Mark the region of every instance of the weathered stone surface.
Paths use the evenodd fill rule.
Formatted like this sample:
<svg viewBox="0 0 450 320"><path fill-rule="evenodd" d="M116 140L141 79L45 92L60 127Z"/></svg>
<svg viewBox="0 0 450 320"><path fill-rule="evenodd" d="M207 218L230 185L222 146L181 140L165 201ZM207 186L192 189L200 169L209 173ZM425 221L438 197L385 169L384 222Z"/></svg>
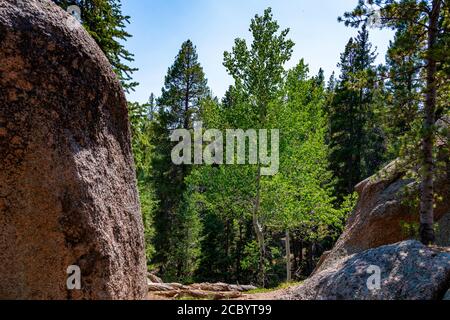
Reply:
<svg viewBox="0 0 450 320"><path fill-rule="evenodd" d="M419 224L419 210L417 205L411 205L404 199L418 193L419 185L415 179L407 178L408 171L402 161L396 160L390 164L376 175L360 183L355 189L359 194L359 201L354 211L350 216L344 231L333 249L324 256L317 268L316 272L324 269L343 257L369 249L410 239L412 235L405 231L404 224ZM442 171L435 184L436 193L442 197L441 201L436 202L435 219L441 227L437 235L438 245L448 246L450 241L450 226L448 222L450 215L450 173Z"/></svg>
<svg viewBox="0 0 450 320"><path fill-rule="evenodd" d="M120 86L107 60L92 38L81 28L74 28L65 12L48 0L0 0L0 261L0 299L144 299L147 290L143 230L136 187L125 98ZM66 271L69 265L79 265L82 274L80 291L69 291L66 285Z"/></svg>
<svg viewBox="0 0 450 320"><path fill-rule="evenodd" d="M153 274L149 273L148 272L147 278L148 276L149 281L153 283L157 283L161 284L164 283L162 279Z"/></svg>
<svg viewBox="0 0 450 320"><path fill-rule="evenodd" d="M346 257L336 262L332 266L317 273L305 281L303 285L289 290L281 299L315 300L425 300L442 299L450 286L450 253L439 249L431 249L416 241L411 240L395 244L381 247ZM373 273L369 273L369 266L378 266L381 272L380 287L369 289L368 282Z"/></svg>
<svg viewBox="0 0 450 320"><path fill-rule="evenodd" d="M450 290L448 291L447 292L444 297L443 300L448 301L450 301Z"/></svg>

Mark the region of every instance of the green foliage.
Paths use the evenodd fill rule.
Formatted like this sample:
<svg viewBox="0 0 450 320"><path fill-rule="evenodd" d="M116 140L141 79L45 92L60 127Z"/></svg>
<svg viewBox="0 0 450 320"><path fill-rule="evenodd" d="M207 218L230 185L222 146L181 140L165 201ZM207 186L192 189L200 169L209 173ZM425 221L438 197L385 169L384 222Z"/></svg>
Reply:
<svg viewBox="0 0 450 320"><path fill-rule="evenodd" d="M269 106L280 96L283 83L284 65L291 57L294 43L287 38L290 29L279 31L279 25L273 18L270 8L265 10L262 16L257 15L251 20L250 29L253 39L250 49L244 39L236 39L232 52L224 52L224 64L229 74L235 79L235 93L237 93L239 103L228 108L233 112L237 111L241 121L237 127L242 129L277 128L268 122ZM252 212L253 226L259 246L260 256L258 282L265 287L266 273L265 267L266 263L265 220L265 213L261 211L263 177L261 177L261 166L259 162L255 166L247 168L246 173L250 174L249 179L253 175L254 182L249 184L254 186L255 191L250 201L253 205Z"/></svg>
<svg viewBox="0 0 450 320"><path fill-rule="evenodd" d="M197 267L198 246L201 240L198 236L201 229L198 222L198 212L193 208L192 200L182 196L187 190L185 180L192 168L188 165L176 166L171 160L171 151L176 144L170 141L171 130L180 129L192 130L194 121L200 119L201 112L200 108L202 100L210 96L210 91L202 68L199 62L195 47L189 39L188 41L184 42L173 64L168 70L161 96L157 101L158 111L155 116L151 130L151 142L155 147L151 161L153 170L151 180L155 188L158 206L155 213L155 226L157 234L155 238L156 253L154 263L159 266L162 274L173 280L190 280Z"/></svg>
<svg viewBox="0 0 450 320"><path fill-rule="evenodd" d="M81 10L81 15L82 23L87 32L91 35L105 54L122 84L123 88L128 92L139 84L132 80L132 73L138 69L130 67L127 63L134 62L133 54L126 50L123 42L132 36L125 30L126 26L129 22L130 17L122 14L121 4L120 0L51 0L66 10L69 5L77 5Z"/></svg>
<svg viewBox="0 0 450 320"><path fill-rule="evenodd" d="M322 85L317 83L317 78L308 78L308 68L302 60L296 67L289 71L285 88L285 103L271 113L272 118L281 131L280 164L280 173L272 179L265 182L263 189L267 188L264 200L265 210L271 215L269 224L281 231L302 229L305 236L304 240L322 241L332 229L341 230L343 221L341 211L334 207L333 185L334 180L328 168L328 157L329 151L325 141L327 120L324 111L324 91Z"/></svg>
<svg viewBox="0 0 450 320"><path fill-rule="evenodd" d="M421 62L417 51L414 49L416 40L409 37L407 28L402 27L397 30L394 41L391 42L386 57L386 66L384 71L390 76L386 82L386 92L384 96L386 103L385 117L384 122L386 123L385 130L387 134L390 157L393 158L400 156L405 143L401 138L406 136L408 140L411 139L411 133L419 112L419 103L421 98L420 69Z"/></svg>
<svg viewBox="0 0 450 320"><path fill-rule="evenodd" d="M439 46L431 53L423 50L424 43L412 21L422 21L424 15L415 10L420 3L412 0L374 2L383 7L387 25L397 30L388 52L385 66L374 67L375 54L371 46L367 29L363 26L357 37L349 40L341 57L339 79L333 76L325 87L323 69L316 75L310 75L308 65L302 60L289 71L284 66L290 59L294 44L287 38L289 30L281 30L270 9L252 19L250 26L252 44L237 38L231 51L224 53L224 65L234 82L221 101L212 97L194 45L188 40L182 46L167 74L160 98L151 97L148 104L129 103L133 138L132 142L144 221L149 267L157 269L165 281L250 283L273 288L286 279L286 266L289 258L295 279L303 279L311 273L320 255L332 246L341 233L348 216L354 209L359 196L353 191L356 184L374 174L383 163L398 156L411 165L403 170L412 169L421 159L416 150L424 131L421 118L424 92L422 65L428 53L440 57L436 80L439 85L436 103L436 116L448 114L450 64L448 58L449 37L442 31L438 36ZM273 176L262 176L261 163L240 165L203 165L175 166L171 160L171 151L175 144L169 138L172 131L181 128L193 131L193 121L202 121L204 129L218 129L225 138L227 129L278 129L280 133L279 172ZM448 147L442 147L440 152L435 151L435 170L448 170ZM367 13L362 1L356 10L344 17L349 25L360 25L357 19ZM440 18L440 30L449 30L448 7L445 15ZM418 205L418 194L405 194L409 205ZM417 226L404 224L405 231L414 236L418 234ZM441 126L438 137L448 137L448 130ZM399 15L403 23L391 22L392 15ZM413 179L420 175L416 170L409 170ZM437 196L437 202L446 200Z"/></svg>
<svg viewBox="0 0 450 320"><path fill-rule="evenodd" d="M255 271L257 271L259 267L260 254L258 245L257 241L252 241L245 246L244 250L244 254L245 258L241 261L241 266L243 270L253 271L252 273L256 273Z"/></svg>
<svg viewBox="0 0 450 320"><path fill-rule="evenodd" d="M202 259L196 278L211 280L216 280L225 269L228 273L219 279L226 280L258 282L263 260L266 280L266 285L271 286L283 280L284 274L284 251L280 241L286 229L301 235L304 242L320 242L330 238L336 239L342 229L346 214L350 212L355 201L348 200L343 207L335 207L332 173L328 169L328 148L325 143L327 118L323 109L325 98L323 81L319 81L320 77L309 77L307 67L302 60L296 67L289 71L286 78L279 87L280 92L273 95L273 101L267 105L265 117L266 128L277 128L281 131L280 152L280 171L275 177L261 177L260 192L260 206L257 217L264 229L265 258L261 259L261 246L254 232L254 206L258 187L255 181L258 168L254 165L196 166L186 180L190 191L187 197L193 199L203 223ZM257 126L258 110L253 109L247 93L232 86L221 103L211 100L205 100L202 109L202 119L208 127L219 129L223 131L227 128L250 128Z"/></svg>
<svg viewBox="0 0 450 320"><path fill-rule="evenodd" d="M151 123L149 119L149 110L147 104L141 105L138 103L129 103L128 106L132 135L132 148L134 156L136 169L136 174L138 182L138 187L140 198L141 210L143 217L145 239L146 251L146 257L149 265L155 253L153 242L155 234L154 224L154 213L157 203L155 198L153 186L150 179L150 174L152 170L151 163L151 156L153 151L153 147L150 141L150 129Z"/></svg>
<svg viewBox="0 0 450 320"><path fill-rule="evenodd" d="M195 200L194 198L187 198L181 205L173 222L173 226L171 230L170 245L170 253L168 257L167 267L164 276L167 281L179 281L182 283L192 283L194 279L194 274L198 267L201 252L200 247L202 226L198 212L192 204Z"/></svg>
<svg viewBox="0 0 450 320"><path fill-rule="evenodd" d="M340 63L341 73L339 81L335 84L331 84L334 88L328 111L329 116L330 144L331 150L330 157L331 167L337 179L337 191L339 199L352 192L358 183L374 174L384 162L384 153L385 147L382 126L376 111L377 105L375 98L376 87L375 78L376 73L373 64L376 56L372 49L368 38L369 34L364 26L355 39L351 38L347 44Z"/></svg>
<svg viewBox="0 0 450 320"><path fill-rule="evenodd" d="M361 0L352 12L347 12L341 20L348 25L356 27L367 22L374 13L368 5L376 5L379 10L380 22L379 27L393 29L397 31L395 43L391 45L389 57L395 62L389 66L394 72L392 76L394 85L405 74L408 78L401 85L397 87L400 99L406 98L408 108L403 108L401 119L407 119L406 132L409 124L416 120L408 119L416 104L419 106L417 116L421 118L421 127L417 136L422 148L413 147L408 153L418 153L418 163L421 187L420 198L420 227L421 241L427 245L434 242L435 238L433 226L435 201L434 184L436 173L436 160L437 120L443 117L448 111L448 93L449 85L448 77L449 73L448 68L450 60L449 47L449 26L450 2L443 0L432 0L428 1L418 0L371 0L367 3ZM415 101L416 92L420 93L420 101ZM403 73L400 77L396 72L399 68ZM401 57L407 57L407 60L399 61ZM404 124L398 129L405 131ZM418 80L417 87L415 84L416 76Z"/></svg>
<svg viewBox="0 0 450 320"><path fill-rule="evenodd" d="M140 181L138 183L138 187L140 198L142 217L143 215L144 232L145 244L145 248L147 263L151 270L151 262L155 254L155 250L153 242L155 236L154 221L154 211L156 206L156 202L154 197L154 193L152 187Z"/></svg>
<svg viewBox="0 0 450 320"><path fill-rule="evenodd" d="M250 31L253 37L253 41L250 49L244 39L236 39L232 52L224 52L224 65L229 73L235 81L236 88L242 92L249 103L250 110L248 110L252 116L252 125L259 123L264 127L268 105L277 95L281 88L284 72L284 63L288 61L291 57L294 44L291 40L286 39L290 29L282 30L278 35L279 27L278 23L274 20L270 8L265 10L262 16L257 15L251 20ZM258 128L256 125L251 128Z"/></svg>

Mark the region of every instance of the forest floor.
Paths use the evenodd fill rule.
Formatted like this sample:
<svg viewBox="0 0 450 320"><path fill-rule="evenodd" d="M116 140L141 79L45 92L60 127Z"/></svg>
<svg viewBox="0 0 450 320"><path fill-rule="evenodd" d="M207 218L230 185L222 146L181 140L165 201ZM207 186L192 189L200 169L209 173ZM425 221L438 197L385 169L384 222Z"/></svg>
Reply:
<svg viewBox="0 0 450 320"><path fill-rule="evenodd" d="M300 285L302 283L285 283L274 289L258 289L243 293L239 297L221 300L259 300L264 301L277 300L281 299L282 296L286 294L289 288L295 287ZM214 299L211 295L211 299L201 299L193 297L188 296L184 296L181 298L170 298L163 295L156 294L150 291L147 296L147 300L212 300Z"/></svg>
<svg viewBox="0 0 450 320"><path fill-rule="evenodd" d="M300 286L303 282L289 282L280 284L277 288L273 289L259 289L244 293L242 297L235 299L238 300L260 300L264 301L273 300L278 300L287 293L289 289Z"/></svg>
<svg viewBox="0 0 450 320"><path fill-rule="evenodd" d="M281 296L283 296L287 291L287 289L279 289L281 290L277 290L268 292L251 294L243 294L243 296L239 298L235 299L236 300L258 300L262 301L279 300Z"/></svg>
<svg viewBox="0 0 450 320"><path fill-rule="evenodd" d="M251 294L253 293L242 294L242 296L234 299L229 299L232 300L258 300L263 301L278 300L282 295L286 293L287 289L282 289L280 290L273 291L269 292L257 293ZM147 297L148 300L153 300L157 301L166 300L178 300L173 298L169 298L149 293ZM187 297L183 299L186 300L196 300L196 299Z"/></svg>

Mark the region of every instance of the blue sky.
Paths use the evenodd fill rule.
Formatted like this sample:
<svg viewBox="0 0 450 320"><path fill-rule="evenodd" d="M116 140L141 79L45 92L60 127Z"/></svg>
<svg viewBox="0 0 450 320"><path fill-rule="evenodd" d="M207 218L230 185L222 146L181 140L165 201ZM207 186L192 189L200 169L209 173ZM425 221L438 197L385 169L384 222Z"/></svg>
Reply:
<svg viewBox="0 0 450 320"><path fill-rule="evenodd" d="M232 81L222 64L224 51L231 50L236 37L251 39L248 30L251 18L256 14L262 14L265 8L272 7L274 17L283 29L290 27L289 36L296 44L292 58L286 67L293 67L302 57L308 63L312 74L317 73L320 67L324 68L326 77L338 69L336 65L348 39L358 32L337 22L337 17L356 6L357 0L150 0L122 0L124 14L131 15L131 24L126 29L134 36L126 42L127 49L136 55L133 66L140 68L133 76L140 84L136 91L127 95L130 101L146 102L152 91L156 96L160 94L167 68L171 65L183 41L191 39L197 47L200 62L204 69L210 87L215 95L221 98ZM379 54L377 63L382 63L389 41L392 37L392 32L370 29L370 37Z"/></svg>

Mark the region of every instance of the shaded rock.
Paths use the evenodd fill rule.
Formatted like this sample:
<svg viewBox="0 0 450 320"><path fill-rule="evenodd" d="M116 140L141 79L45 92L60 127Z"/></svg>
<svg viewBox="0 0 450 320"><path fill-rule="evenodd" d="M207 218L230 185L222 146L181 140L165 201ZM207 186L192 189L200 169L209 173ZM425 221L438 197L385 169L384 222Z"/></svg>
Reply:
<svg viewBox="0 0 450 320"><path fill-rule="evenodd" d="M73 28L73 24L67 23L70 16L48 0L0 0L0 261L0 299L142 299L147 293L143 230L136 185L125 96L105 56L83 28ZM66 283L68 276L65 272L72 264L81 268L81 290L68 290Z"/></svg>
<svg viewBox="0 0 450 320"><path fill-rule="evenodd" d="M413 202L409 201L413 196L418 194L419 185L416 179L408 178L413 169L408 169L405 163L400 160L396 160L383 169L380 173L362 182L356 186L356 190L359 194L359 200L355 209L350 216L343 233L331 251L326 253L319 263L315 273L328 267L338 260L348 255L384 245L391 244L410 239L415 236L407 232L405 225L419 225L419 206ZM440 226L437 236L437 244L443 246L449 245L450 239L450 189L450 173L447 165L447 171L441 170L435 184L436 193L441 196L442 200L436 202L435 219ZM448 155L445 160L449 162Z"/></svg>
<svg viewBox="0 0 450 320"><path fill-rule="evenodd" d="M450 290L448 291L447 292L444 297L443 300L448 301L450 301Z"/></svg>
<svg viewBox="0 0 450 320"><path fill-rule="evenodd" d="M441 299L450 286L450 253L443 250L429 248L416 241L411 240L395 244L381 247L346 257L334 263L334 265L317 273L307 280L299 287L290 289L281 299L302 300L426 300ZM370 278L374 274L372 269L374 265L380 269L380 287ZM369 288L368 283L375 286Z"/></svg>
<svg viewBox="0 0 450 320"><path fill-rule="evenodd" d="M162 279L153 274L149 273L148 272L148 276L147 276L149 280L153 283L164 283Z"/></svg>

